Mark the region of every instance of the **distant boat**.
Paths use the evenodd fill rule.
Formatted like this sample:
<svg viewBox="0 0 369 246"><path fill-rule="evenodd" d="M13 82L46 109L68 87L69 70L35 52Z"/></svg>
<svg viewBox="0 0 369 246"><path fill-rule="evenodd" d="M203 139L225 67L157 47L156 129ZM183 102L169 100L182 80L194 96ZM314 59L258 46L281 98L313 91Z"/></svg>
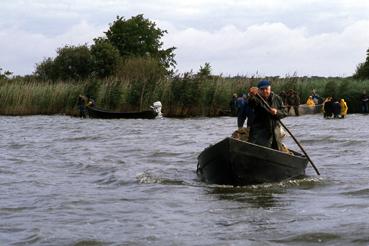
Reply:
<svg viewBox="0 0 369 246"><path fill-rule="evenodd" d="M305 104L300 104L298 108L299 114L302 115L311 114L315 114L322 113L323 108L323 104L318 104L314 106L309 106ZM295 114L293 107L291 107L288 113L288 115L292 116L296 115Z"/></svg>
<svg viewBox="0 0 369 246"><path fill-rule="evenodd" d="M90 118L111 119L153 119L157 117L162 115L161 110L161 104L159 101L152 104L154 105L150 107L150 110L131 112L123 112L111 111L100 108L93 106L86 106L87 111L88 115Z"/></svg>
<svg viewBox="0 0 369 246"><path fill-rule="evenodd" d="M201 180L211 184L231 185L238 186L274 182L278 182L287 179L297 178L305 175L305 171L308 161L305 156L297 152L290 150L293 154L283 152L251 143L228 137L223 140L203 150L198 157L197 173Z"/></svg>

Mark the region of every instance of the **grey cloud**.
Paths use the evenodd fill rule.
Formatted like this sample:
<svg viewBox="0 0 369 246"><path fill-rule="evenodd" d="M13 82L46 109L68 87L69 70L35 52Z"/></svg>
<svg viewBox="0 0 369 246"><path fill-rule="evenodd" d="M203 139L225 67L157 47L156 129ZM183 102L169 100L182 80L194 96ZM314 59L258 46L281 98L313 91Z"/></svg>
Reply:
<svg viewBox="0 0 369 246"><path fill-rule="evenodd" d="M164 39L166 47L176 46L178 68L183 71L196 70L206 62L210 62L217 73L244 74L255 73L257 70L266 74L283 74L296 72L300 74L331 75L351 75L357 64L365 59L365 52L368 47L369 39L367 34L369 5L366 1L332 0L325 1L313 0L302 1L288 0L266 0L262 1L228 0L175 1L165 0L150 1L146 0L135 1L131 0L60 0L56 1L36 0L6 0L1 2L2 13L0 17L0 44L3 48L0 52L0 67L11 70L18 74L32 73L34 65L46 57L55 55L55 50L67 44L81 44L91 42L94 37L102 36L117 15L128 18L141 13L147 18L155 21L159 27L170 31Z"/></svg>

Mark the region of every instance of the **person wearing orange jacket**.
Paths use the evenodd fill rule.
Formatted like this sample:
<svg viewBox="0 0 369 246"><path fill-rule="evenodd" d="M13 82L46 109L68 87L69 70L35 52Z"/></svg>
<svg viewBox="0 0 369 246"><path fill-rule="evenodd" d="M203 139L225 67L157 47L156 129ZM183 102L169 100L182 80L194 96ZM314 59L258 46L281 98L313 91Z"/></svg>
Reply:
<svg viewBox="0 0 369 246"><path fill-rule="evenodd" d="M340 99L340 104L341 108L340 117L343 118L347 115L348 108L347 104L344 99Z"/></svg>
<svg viewBox="0 0 369 246"><path fill-rule="evenodd" d="M309 96L306 102L306 105L310 107L314 107L315 105L315 103L312 97L313 96Z"/></svg>

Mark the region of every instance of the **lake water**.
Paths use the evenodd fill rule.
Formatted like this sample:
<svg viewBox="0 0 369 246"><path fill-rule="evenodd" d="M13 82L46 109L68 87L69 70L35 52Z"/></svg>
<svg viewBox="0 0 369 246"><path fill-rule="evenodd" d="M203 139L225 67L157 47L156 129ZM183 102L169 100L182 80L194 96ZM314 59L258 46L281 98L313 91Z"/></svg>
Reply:
<svg viewBox="0 0 369 246"><path fill-rule="evenodd" d="M317 176L310 165L307 169L307 178L285 182L244 187L210 185L200 182L196 175L197 156L206 147L230 135L235 129L237 119L228 117L212 118L137 120L113 120L83 119L61 116L0 117L0 245L369 245L369 137L368 116L356 114L341 120L324 120L321 115L290 117L283 120L303 146L320 171L321 176ZM289 147L298 150L289 136L285 141Z"/></svg>

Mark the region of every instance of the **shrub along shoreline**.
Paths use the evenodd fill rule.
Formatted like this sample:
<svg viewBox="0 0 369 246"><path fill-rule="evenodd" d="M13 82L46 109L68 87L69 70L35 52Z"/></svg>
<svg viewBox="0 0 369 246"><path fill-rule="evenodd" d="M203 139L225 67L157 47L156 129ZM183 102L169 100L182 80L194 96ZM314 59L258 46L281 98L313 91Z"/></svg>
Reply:
<svg viewBox="0 0 369 246"><path fill-rule="evenodd" d="M301 103L305 102L314 88L321 97L344 98L349 106L349 113L360 113L360 95L365 90L369 92L369 80L361 81L350 78L336 77L332 78L316 77L288 77L284 78L274 77L261 78L249 77L240 77L203 76L187 73L168 78L152 79L146 77L133 79L113 77L106 79L94 79L82 81L69 81L47 82L23 78L7 79L0 80L0 98L1 102L0 115L43 115L62 114L74 116L78 116L77 99L80 94L92 96L96 101L97 106L110 110L119 111L130 111L145 110L156 101L161 101L163 106L163 112L166 117L189 117L204 116L211 117L225 115L229 110L229 103L233 94L247 93L248 88L256 85L260 79L269 79L272 84L272 90L277 93L291 89L296 90L301 99Z"/></svg>

